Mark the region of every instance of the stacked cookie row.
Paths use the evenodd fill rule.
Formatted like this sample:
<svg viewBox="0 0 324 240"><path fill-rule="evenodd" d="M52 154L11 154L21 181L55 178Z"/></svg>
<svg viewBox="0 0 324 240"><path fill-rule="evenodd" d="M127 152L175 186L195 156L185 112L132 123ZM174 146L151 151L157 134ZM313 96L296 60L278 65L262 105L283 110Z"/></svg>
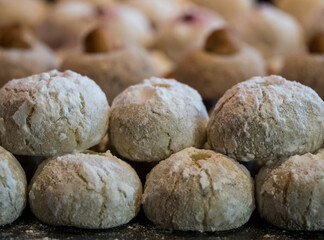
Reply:
<svg viewBox="0 0 324 240"><path fill-rule="evenodd" d="M59 72L55 70L26 78L11 80L0 91L0 145L14 154L49 157L38 168L28 187L24 172L13 156L1 147L2 205L1 224L8 224L20 216L28 198L32 212L42 221L48 224L74 226L86 228L108 228L127 223L137 214L142 202L145 214L151 221L164 228L171 229L205 231L227 230L239 227L248 221L255 207L254 182L249 172L239 161L248 162L258 160L266 163L256 178L256 194L259 213L270 222L282 228L305 230L323 230L322 218L323 206L321 202L323 151L320 150L324 142L324 102L312 89L295 82L288 81L279 76L257 77L234 86L219 100L209 120L206 109L198 92L188 86L173 80L154 78L144 80L141 84L130 86L117 96L110 108L103 92L92 80L71 71ZM143 197L141 183L135 171L126 163L109 152L99 153L85 150L100 142L108 130L110 150L122 159L140 162L158 162L146 178ZM212 150L200 149L208 136L206 147Z"/></svg>
<svg viewBox="0 0 324 240"><path fill-rule="evenodd" d="M153 0L101 1L63 0L50 4L37 0L30 0L23 3L18 0L7 1L1 0L0 9L7 9L0 14L0 64L4 66L0 73L0 85L14 78L20 78L58 68L62 70L73 70L96 81L103 90L110 103L122 91L129 86L140 82L145 78L152 76L164 77L171 76L199 91L204 100L212 100L220 98L227 89L240 82L255 76L264 76L268 74L279 74L290 80L295 80L313 88L323 98L322 70L323 62L323 4L321 0L301 0L296 3L292 0L278 0L271 4L261 4L251 0L212 1L188 0ZM29 9L36 14L25 14L25 9ZM30 31L21 30L28 26Z"/></svg>

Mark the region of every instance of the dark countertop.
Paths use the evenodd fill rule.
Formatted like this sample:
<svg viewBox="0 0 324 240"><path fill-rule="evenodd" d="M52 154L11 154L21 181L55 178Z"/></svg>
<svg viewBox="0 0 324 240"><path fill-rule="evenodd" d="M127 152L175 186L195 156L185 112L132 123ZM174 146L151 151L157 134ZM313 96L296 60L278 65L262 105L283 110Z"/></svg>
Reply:
<svg viewBox="0 0 324 240"><path fill-rule="evenodd" d="M264 220L255 212L252 216L249 222L239 229L229 231L210 233L188 232L160 230L147 220L142 212L134 219L130 223L123 226L104 230L96 230L80 229L72 227L55 227L44 224L37 220L35 216L31 213L29 209L26 209L21 217L13 224L0 227L0 239L92 239L103 239L124 240L139 239L143 240L148 239L164 240L197 239L217 239L219 240L224 239L228 240L235 239L245 240L246 239L264 239L268 240L273 239L287 240L296 239L324 239L324 232L301 232L282 230L269 224Z"/></svg>

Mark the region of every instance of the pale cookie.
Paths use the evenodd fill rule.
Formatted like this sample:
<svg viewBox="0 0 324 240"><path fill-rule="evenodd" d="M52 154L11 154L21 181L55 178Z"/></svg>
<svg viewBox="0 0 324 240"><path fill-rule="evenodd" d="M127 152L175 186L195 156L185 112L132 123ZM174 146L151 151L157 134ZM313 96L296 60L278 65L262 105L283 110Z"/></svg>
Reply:
<svg viewBox="0 0 324 240"><path fill-rule="evenodd" d="M264 167L260 171L256 178L256 194L258 206L258 210L261 216L274 225L283 228L293 230L303 230L320 231L324 230L324 151L322 150L315 155L308 153L301 156L297 155L284 160L269 163Z"/></svg>
<svg viewBox="0 0 324 240"><path fill-rule="evenodd" d="M21 166L14 156L3 148L0 146L0 225L3 225L11 223L17 219L22 213L26 205L27 199L27 183L25 173Z"/></svg>
<svg viewBox="0 0 324 240"><path fill-rule="evenodd" d="M14 154L23 155L43 156L60 155L77 151L82 151L100 142L106 133L108 125L108 112L109 106L106 97L99 87L92 80L71 71L59 72L55 70L53 71L32 76L25 78L12 80L5 85L0 90L0 145L6 148Z"/></svg>
<svg viewBox="0 0 324 240"><path fill-rule="evenodd" d="M31 209L38 219L46 223L54 225L73 226L83 228L109 228L121 225L130 221L138 212L140 208L142 191L142 185L136 173L128 164L113 156L110 152L99 154L84 154L80 153L73 155L67 155L45 161L40 165L31 181L29 188L29 201Z"/></svg>
<svg viewBox="0 0 324 240"><path fill-rule="evenodd" d="M150 220L162 228L178 230L205 231L220 231L238 228L248 221L255 207L254 200L254 183L247 169L235 161L221 154L208 150L201 150L194 148L187 148L171 156L167 159L159 163L148 175L144 190L143 199L143 206L145 214Z"/></svg>
<svg viewBox="0 0 324 240"><path fill-rule="evenodd" d="M207 111L198 92L186 85L173 80L162 79L153 77L144 81L140 84L134 85L128 88L115 98L110 109L109 128L109 139L111 144L120 155L130 160L151 162L163 160L172 154L190 146L200 147L204 144L208 119Z"/></svg>
<svg viewBox="0 0 324 240"><path fill-rule="evenodd" d="M298 154L303 154L307 152L313 152L320 148L324 141L324 102L312 89L296 82L289 81L279 76L272 75L268 77L255 77L249 80L236 85L226 92L216 105L207 128L207 137L212 149L225 154L237 160L244 161L258 160L267 161Z"/></svg>

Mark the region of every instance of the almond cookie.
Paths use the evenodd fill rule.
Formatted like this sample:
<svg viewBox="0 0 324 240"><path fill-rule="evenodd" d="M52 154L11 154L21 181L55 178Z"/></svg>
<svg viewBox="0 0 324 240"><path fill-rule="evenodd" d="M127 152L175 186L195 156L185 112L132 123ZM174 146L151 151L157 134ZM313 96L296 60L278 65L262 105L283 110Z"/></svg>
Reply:
<svg viewBox="0 0 324 240"><path fill-rule="evenodd" d="M220 231L233 229L241 226L248 221L255 207L254 202L254 183L248 171L244 166L229 158L219 153L214 152L210 150L202 150L194 148L188 148L172 155L167 159L159 163L149 174L144 188L143 201L143 208L146 216L154 223L163 228L176 230L207 231Z"/></svg>
<svg viewBox="0 0 324 240"><path fill-rule="evenodd" d="M202 96L203 100L211 100L220 98L225 92L229 88L238 83L246 80L254 76L265 75L266 71L265 62L263 58L258 51L246 45L242 44L232 31L226 28L221 28L210 33L203 49L197 49L189 52L180 60L175 68L175 78L189 85L197 90Z"/></svg>
<svg viewBox="0 0 324 240"><path fill-rule="evenodd" d="M13 153L18 155L47 156L60 155L77 151L82 151L100 142L106 133L108 125L108 112L109 106L106 97L99 87L89 78L70 71L60 72L53 70L53 71L32 76L25 78L11 80L0 89L0 145L6 148Z"/></svg>
<svg viewBox="0 0 324 240"><path fill-rule="evenodd" d="M46 223L54 225L73 226L83 228L90 228L94 229L109 228L121 225L130 221L138 212L140 208L142 191L142 185L135 171L126 163L110 154L110 152L100 154L92 153L85 154L81 153L73 155L66 155L53 159L47 160L40 165L35 174L29 186L29 203L32 211L38 219Z"/></svg>
<svg viewBox="0 0 324 240"><path fill-rule="evenodd" d="M312 89L296 82L289 81L279 76L272 75L267 77L255 77L249 80L236 85L226 92L217 104L212 114L207 130L207 138L212 149L227 155L237 160L243 161L260 160L265 161L276 160L282 157L288 157L297 154L302 154L318 150L324 142L324 102Z"/></svg>
<svg viewBox="0 0 324 240"><path fill-rule="evenodd" d="M310 153L302 155L296 155L287 159L275 162L271 162L262 168L256 178L256 193L258 209L261 216L274 225L283 228L293 230L303 230L320 231L324 230L324 217L323 213L324 199L324 149L314 155Z"/></svg>
<svg viewBox="0 0 324 240"><path fill-rule="evenodd" d="M208 114L200 96L197 91L184 84L182 84L174 80L156 78L152 78L145 80L140 84L134 85L128 88L115 98L110 109L109 130L109 140L114 149L123 157L135 161L145 161L149 162L162 160L184 148L192 146L199 147L204 144L206 135L205 131L208 120Z"/></svg>
<svg viewBox="0 0 324 240"><path fill-rule="evenodd" d="M44 44L35 38L29 30L19 25L9 25L0 27L0 63L1 67L0 76L0 88L7 82L12 79L25 77L54 69L58 67L59 61L54 52Z"/></svg>
<svg viewBox="0 0 324 240"><path fill-rule="evenodd" d="M84 44L84 52L72 54L63 61L61 68L64 70L72 70L89 77L95 81L102 89L105 93L110 104L116 96L129 86L140 82L144 79L155 75L156 73L153 63L148 52L143 48L131 44L123 45L110 34L102 28L97 28L90 32L85 39Z"/></svg>
<svg viewBox="0 0 324 240"><path fill-rule="evenodd" d="M0 147L0 226L11 223L17 219L22 213L26 205L27 199L27 185L26 176L24 171L19 163L13 155L4 149L5 148Z"/></svg>

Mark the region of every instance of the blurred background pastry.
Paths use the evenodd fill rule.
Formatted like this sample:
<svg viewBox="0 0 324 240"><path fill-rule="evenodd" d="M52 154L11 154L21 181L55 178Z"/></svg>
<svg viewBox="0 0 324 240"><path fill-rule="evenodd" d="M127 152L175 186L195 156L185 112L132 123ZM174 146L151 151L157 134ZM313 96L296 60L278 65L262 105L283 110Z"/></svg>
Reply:
<svg viewBox="0 0 324 240"><path fill-rule="evenodd" d="M253 76L261 76L266 74L266 68L264 60L258 51L247 45L242 43L232 31L226 28L222 28L211 33L207 39L205 44L204 49L199 49L193 50L184 55L175 68L175 78L189 85L197 90L202 96L203 100L211 100L220 98L224 94L227 89L240 82L244 81Z"/></svg>
<svg viewBox="0 0 324 240"><path fill-rule="evenodd" d="M212 30L217 29L225 25L225 21L222 17L215 13L210 12L206 9L196 7L192 7L187 9L160 29L157 34L156 41L157 48L163 51L174 61L178 61L186 52L195 48L202 47L207 36Z"/></svg>
<svg viewBox="0 0 324 240"><path fill-rule="evenodd" d="M304 36L302 28L295 18L284 12L268 4L262 4L248 14L240 17L233 25L243 40L260 51L267 61L268 68L272 73L276 73L280 70L282 58L296 51L298 51L304 47Z"/></svg>
<svg viewBox="0 0 324 240"><path fill-rule="evenodd" d="M1 67L0 74L0 88L8 81L14 78L20 78L51 70L59 66L59 61L54 52L46 45L34 37L31 31L21 25L9 25L0 27L0 63Z"/></svg>
<svg viewBox="0 0 324 240"><path fill-rule="evenodd" d="M86 75L93 79L101 88L105 93L108 99L110 104L116 96L129 86L141 82L144 78L156 75L153 63L149 54L145 49L132 43L128 44L121 44L107 29L97 28L90 32L84 41L84 51L69 55L63 61L61 68L64 70L70 69L84 75Z"/></svg>

